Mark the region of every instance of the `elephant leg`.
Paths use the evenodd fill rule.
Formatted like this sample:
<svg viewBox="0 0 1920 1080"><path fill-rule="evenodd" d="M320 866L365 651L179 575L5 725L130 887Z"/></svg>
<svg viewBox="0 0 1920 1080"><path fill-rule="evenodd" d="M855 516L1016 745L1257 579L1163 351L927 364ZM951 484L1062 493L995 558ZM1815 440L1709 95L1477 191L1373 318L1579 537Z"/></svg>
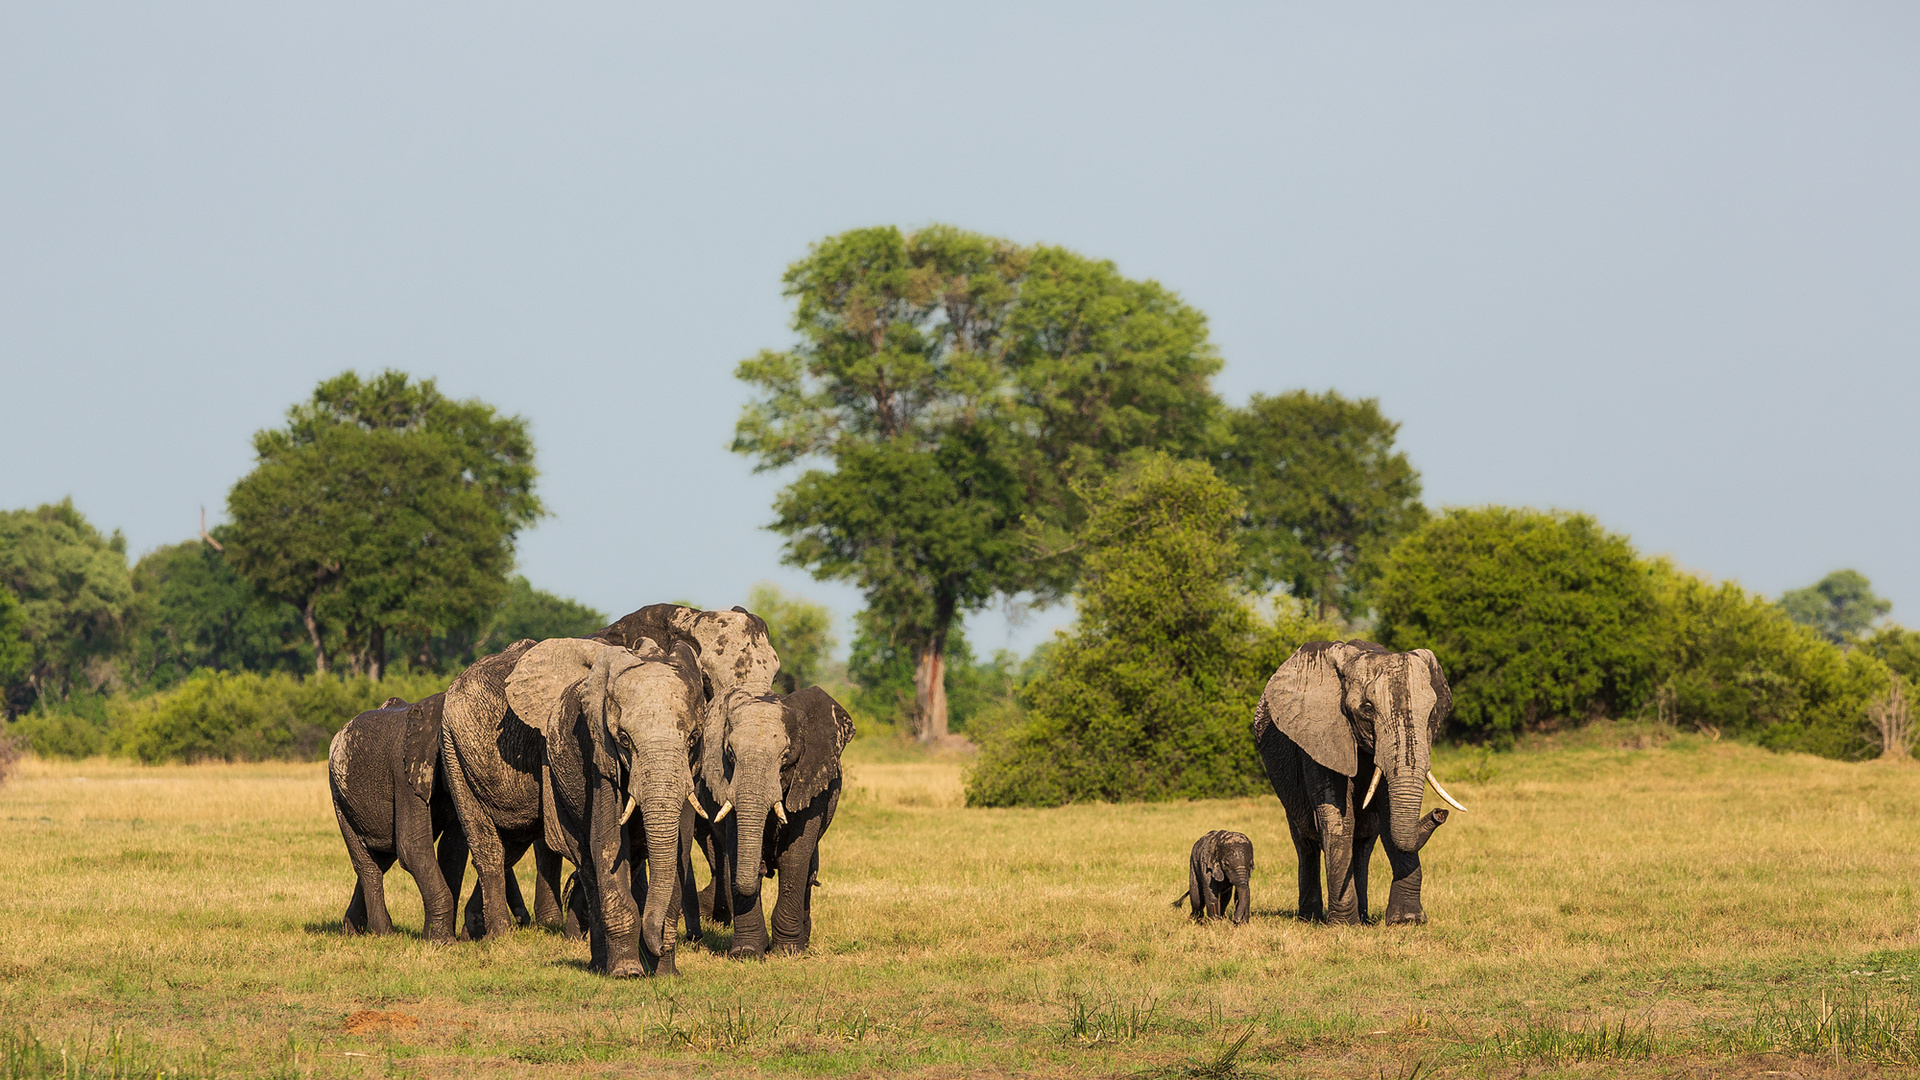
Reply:
<svg viewBox="0 0 1920 1080"><path fill-rule="evenodd" d="M1322 802L1316 808L1321 836L1321 846L1325 862L1327 897L1326 921L1336 924L1354 924L1360 922L1360 913L1354 888L1352 822L1340 806Z"/></svg>
<svg viewBox="0 0 1920 1080"><path fill-rule="evenodd" d="M1294 833L1292 837L1298 860L1298 902L1297 917L1305 922L1324 918L1325 914L1321 881L1320 850L1317 840Z"/></svg>
<svg viewBox="0 0 1920 1080"><path fill-rule="evenodd" d="M455 821L440 835L437 847L437 860L441 874L456 909L465 884L465 874L470 852L463 832ZM461 940L468 940L477 925L470 914L457 936Z"/></svg>
<svg viewBox="0 0 1920 1080"><path fill-rule="evenodd" d="M506 852L498 831L460 768L446 768L447 787L455 805L461 827L465 834L476 876L476 894L479 899L484 933L474 934L471 922L473 907L468 907L468 934L476 938L505 936L513 930L513 919L505 894Z"/></svg>
<svg viewBox="0 0 1920 1080"><path fill-rule="evenodd" d="M1368 897L1368 886L1371 858L1376 837L1368 835L1356 836L1352 864L1352 869L1357 908L1362 923L1371 923Z"/></svg>
<svg viewBox="0 0 1920 1080"><path fill-rule="evenodd" d="M537 876L535 893L534 922L544 926L556 924L561 920L560 889L561 856L547 847L543 841L536 840L534 844L535 867Z"/></svg>
<svg viewBox="0 0 1920 1080"><path fill-rule="evenodd" d="M423 902L424 914L423 935L429 942L450 943L455 937L456 896L449 889L434 847L431 816L428 806L403 795L396 806L395 825L396 855L400 864L414 879Z"/></svg>
<svg viewBox="0 0 1920 1080"><path fill-rule="evenodd" d="M811 885L817 865L817 846L823 826L821 814L809 807L794 838L778 856L778 895L772 915L772 949L778 953L796 954L804 951L810 940L810 903Z"/></svg>
<svg viewBox="0 0 1920 1080"><path fill-rule="evenodd" d="M701 937L702 900L693 871L692 852L697 817L689 802L683 810L678 843L677 862L678 884L668 922L670 928L674 927L683 913L685 920L685 941L698 941Z"/></svg>
<svg viewBox="0 0 1920 1080"><path fill-rule="evenodd" d="M729 926L732 920L731 889L723 885L728 879L723 868L724 861L713 826L705 820L696 818L695 836L710 872L710 883L701 890L701 916L717 926Z"/></svg>
<svg viewBox="0 0 1920 1080"><path fill-rule="evenodd" d="M562 904L564 916L563 935L567 940L577 941L586 939L588 935L587 929L591 918L585 888L577 868L569 877L564 891Z"/></svg>
<svg viewBox="0 0 1920 1080"><path fill-rule="evenodd" d="M523 928L531 925L532 920L519 885L515 868L523 859L532 841L522 839L503 843L504 863L503 885L509 911L512 915L517 926Z"/></svg>
<svg viewBox="0 0 1920 1080"><path fill-rule="evenodd" d="M637 977L646 973L640 957L639 926L640 906L634 898L634 861L625 828L617 822L621 804L612 783L602 783L590 794L589 821L583 857L591 868L590 877L583 871L583 882L588 901L590 951L594 968L616 978Z"/></svg>
<svg viewBox="0 0 1920 1080"><path fill-rule="evenodd" d="M336 800L336 817L357 879L354 895L343 918L342 932L348 936L363 933L384 934L393 931L385 901L383 873L393 862L392 856L377 856L368 849L363 838L353 829Z"/></svg>
<svg viewBox="0 0 1920 1080"><path fill-rule="evenodd" d="M1426 917L1420 898L1422 874L1419 856L1416 852L1403 852L1396 849L1389 838L1383 845L1393 876L1385 918L1387 925L1426 923Z"/></svg>

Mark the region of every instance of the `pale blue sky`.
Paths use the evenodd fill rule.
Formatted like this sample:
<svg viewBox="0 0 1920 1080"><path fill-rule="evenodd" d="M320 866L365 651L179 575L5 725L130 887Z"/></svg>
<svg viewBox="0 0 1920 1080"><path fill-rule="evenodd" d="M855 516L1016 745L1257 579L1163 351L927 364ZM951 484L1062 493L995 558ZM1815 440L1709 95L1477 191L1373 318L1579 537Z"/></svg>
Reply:
<svg viewBox="0 0 1920 1080"><path fill-rule="evenodd" d="M1616 3L1596 4L1139 5L794 6L0 4L0 508L71 497L101 527L125 529L135 553L187 537L250 464L248 436L338 370L399 367L531 419L552 516L523 539L521 565L536 583L615 613L674 596L728 606L763 578L855 611L858 594L780 566L767 506L778 483L724 449L745 394L730 374L739 358L789 340L778 275L813 239L856 225L942 221L1015 239L1065 244L1172 287L1211 316L1228 399L1301 386L1381 398L1436 505L1499 503L1587 510L1649 551L1772 594L1853 565L1920 625L1920 429L1920 9L1908 4ZM974 620L977 646L1029 645L1059 620L1040 616L1015 633L995 614Z"/></svg>

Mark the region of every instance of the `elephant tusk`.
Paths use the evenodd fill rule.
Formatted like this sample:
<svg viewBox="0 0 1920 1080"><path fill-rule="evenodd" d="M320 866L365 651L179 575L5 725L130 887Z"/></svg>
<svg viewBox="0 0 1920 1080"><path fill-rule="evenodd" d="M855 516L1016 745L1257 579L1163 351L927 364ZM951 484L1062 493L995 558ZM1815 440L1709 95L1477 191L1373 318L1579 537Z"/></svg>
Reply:
<svg viewBox="0 0 1920 1080"><path fill-rule="evenodd" d="M1382 768L1376 766L1370 783L1361 804L1361 809L1366 809L1369 805L1383 776Z"/></svg>
<svg viewBox="0 0 1920 1080"><path fill-rule="evenodd" d="M730 813L733 808L733 804L727 800L715 814L711 820L714 824L718 824Z"/></svg>
<svg viewBox="0 0 1920 1080"><path fill-rule="evenodd" d="M782 802L775 802L773 806L773 813L783 827L788 824L788 818Z"/></svg>
<svg viewBox="0 0 1920 1080"><path fill-rule="evenodd" d="M619 825L625 826L631 817L637 805L637 798L629 792L626 805L619 819Z"/></svg>
<svg viewBox="0 0 1920 1080"><path fill-rule="evenodd" d="M1460 804L1449 794L1444 789L1429 770L1426 775L1427 781L1438 795L1455 809L1461 812L1467 812L1465 807Z"/></svg>
<svg viewBox="0 0 1920 1080"><path fill-rule="evenodd" d="M700 818L710 820L709 816L700 803L694 794L690 792L687 797L687 800L695 812Z"/></svg>

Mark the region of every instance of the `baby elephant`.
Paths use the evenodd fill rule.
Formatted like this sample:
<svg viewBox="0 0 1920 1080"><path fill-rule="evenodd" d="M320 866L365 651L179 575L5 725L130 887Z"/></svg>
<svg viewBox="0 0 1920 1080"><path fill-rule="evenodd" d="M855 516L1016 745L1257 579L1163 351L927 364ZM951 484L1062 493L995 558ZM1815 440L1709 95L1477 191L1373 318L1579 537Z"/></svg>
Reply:
<svg viewBox="0 0 1920 1080"><path fill-rule="evenodd" d="M1215 830L1205 834L1193 844L1190 858L1188 891L1173 901L1171 906L1178 907L1184 899L1191 902L1191 917L1196 920L1221 917L1230 901L1233 905L1230 920L1234 925L1248 922L1250 911L1249 878L1254 865L1253 847L1249 838L1240 832Z"/></svg>

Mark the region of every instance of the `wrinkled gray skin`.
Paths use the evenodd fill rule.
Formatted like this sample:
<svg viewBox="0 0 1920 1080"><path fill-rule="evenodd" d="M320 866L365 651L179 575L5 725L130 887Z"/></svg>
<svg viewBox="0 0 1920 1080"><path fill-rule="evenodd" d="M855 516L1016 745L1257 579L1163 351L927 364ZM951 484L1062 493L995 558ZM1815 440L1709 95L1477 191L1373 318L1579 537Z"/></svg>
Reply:
<svg viewBox="0 0 1920 1080"><path fill-rule="evenodd" d="M694 788L699 813L689 806L682 823L680 860L687 940L699 940L702 915L724 926L732 921L731 890L724 885L717 832L713 821L732 798L723 758L730 697L737 691L745 695L741 700L771 692L780 664L763 620L738 606L728 611L704 611L673 604L656 604L628 614L590 637L631 649L648 640L667 650L684 642L698 656L704 700L703 719L693 745ZM691 846L700 846L714 879L707 890L697 890L692 868Z"/></svg>
<svg viewBox="0 0 1920 1080"><path fill-rule="evenodd" d="M1375 839L1382 839L1393 876L1385 918L1389 924L1425 922L1418 851L1448 814L1443 810L1420 816L1432 744L1451 710L1451 694L1437 660L1427 649L1391 654L1372 642L1310 642L1296 651L1272 676L1256 710L1254 737L1270 782L1284 806L1299 861L1299 918L1356 924L1368 920L1368 868ZM1358 809L1377 764L1385 774L1369 807ZM1327 887L1323 900L1320 877L1323 856Z"/></svg>
<svg viewBox="0 0 1920 1080"><path fill-rule="evenodd" d="M1196 921L1221 918L1230 902L1232 906L1230 922L1244 925L1250 917L1249 878L1254 865L1252 842L1240 832L1216 830L1205 834L1195 842L1190 853L1188 891L1173 901L1175 908L1184 900L1191 903L1191 917Z"/></svg>
<svg viewBox="0 0 1920 1080"><path fill-rule="evenodd" d="M546 640L523 654L506 686L513 711L541 729L545 735L546 841L579 867L587 904L593 968L617 977L676 973L671 925L680 910L680 831L692 788L689 746L703 707L699 668L691 647L679 642L667 653L649 639L631 650L588 638ZM648 864L643 876L632 857L643 852Z"/></svg>
<svg viewBox="0 0 1920 1080"><path fill-rule="evenodd" d="M545 752L544 734L524 722L508 705L504 688L521 656L536 644L526 639L499 653L478 660L452 682L444 696L440 759L445 784L470 850L477 881L480 925L475 926L475 910L469 906L467 932L472 937L498 937L516 926L507 895L508 871L514 860L530 846L534 846L539 876L535 914L542 924L559 920L560 859L545 843L541 773Z"/></svg>
<svg viewBox="0 0 1920 1080"><path fill-rule="evenodd" d="M713 829L720 861L715 882L729 882L734 935L729 954L734 959L760 959L770 946L762 910L762 878L778 876L778 893L772 916L772 949L795 954L807 948L811 932L810 893L818 881L818 845L834 815L841 789L840 754L855 732L851 717L830 695L814 686L783 697L736 690L728 698L724 739L719 755L733 811Z"/></svg>
<svg viewBox="0 0 1920 1080"><path fill-rule="evenodd" d="M383 873L397 861L415 878L426 913L423 935L430 941L445 942L453 938L455 912L469 850L439 768L443 695L437 694L412 705L396 697L351 719L332 740L329 756L329 785L335 811L358 881L343 920L343 934L390 933L393 925L384 898ZM516 883L509 874L506 892L511 911L524 923L528 917ZM478 894L467 915L470 925L479 917Z"/></svg>

